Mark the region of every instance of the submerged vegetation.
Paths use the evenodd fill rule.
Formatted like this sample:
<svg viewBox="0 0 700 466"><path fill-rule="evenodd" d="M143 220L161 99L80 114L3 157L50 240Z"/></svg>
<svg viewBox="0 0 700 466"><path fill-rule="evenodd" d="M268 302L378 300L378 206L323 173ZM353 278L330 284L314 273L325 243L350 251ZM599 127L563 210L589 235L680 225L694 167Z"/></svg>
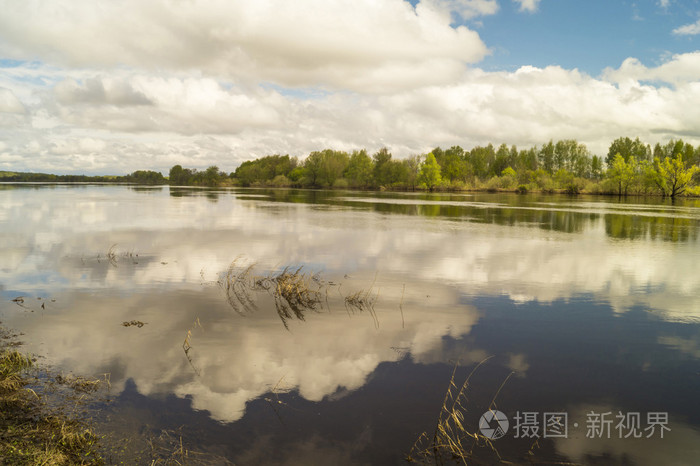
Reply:
<svg viewBox="0 0 700 466"><path fill-rule="evenodd" d="M217 281L218 286L224 291L228 303L234 311L242 315L258 310L256 293L263 293L273 298L276 311L285 328L289 329L289 319L304 321L306 313L329 308L328 296L330 287L335 287L335 283L323 280L320 274L307 271L301 266L295 268L287 266L280 270L260 275L254 273L255 263L241 265L239 259L235 259ZM373 295L374 281L369 289L355 292L343 297L346 310L351 311L368 312L378 327L378 322L374 308L379 292Z"/></svg>
<svg viewBox="0 0 700 466"><path fill-rule="evenodd" d="M322 290L325 284L318 275L304 271L302 266L292 270L288 266L277 272L272 272L265 275L256 275L252 273L255 263L240 267L236 258L216 283L225 291L228 303L238 314L243 314L257 310L255 299L250 293L257 292L265 292L273 296L277 313L286 328L288 328L288 319L295 318L303 321L305 313L309 311L315 311L321 308L323 297Z"/></svg>

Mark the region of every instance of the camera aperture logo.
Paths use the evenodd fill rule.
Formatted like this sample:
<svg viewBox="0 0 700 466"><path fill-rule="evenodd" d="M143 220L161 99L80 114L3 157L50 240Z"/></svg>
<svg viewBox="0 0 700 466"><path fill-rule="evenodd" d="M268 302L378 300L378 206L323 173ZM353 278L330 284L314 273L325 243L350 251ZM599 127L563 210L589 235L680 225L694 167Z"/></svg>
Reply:
<svg viewBox="0 0 700 466"><path fill-rule="evenodd" d="M488 439L495 440L503 437L509 429L509 420L503 412L496 410L487 410L481 417L479 421L479 428L482 435Z"/></svg>

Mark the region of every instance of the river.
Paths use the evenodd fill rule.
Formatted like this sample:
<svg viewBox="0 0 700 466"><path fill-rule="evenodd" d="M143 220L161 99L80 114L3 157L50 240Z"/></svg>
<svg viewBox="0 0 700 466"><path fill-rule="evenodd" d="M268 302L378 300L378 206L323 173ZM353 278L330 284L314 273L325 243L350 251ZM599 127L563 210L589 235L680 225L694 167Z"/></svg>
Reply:
<svg viewBox="0 0 700 466"><path fill-rule="evenodd" d="M110 379L110 403L95 403L101 431L126 446L109 461L143 461L145 439L170 435L212 464L405 464L405 458L433 461L436 422L459 410L464 430L458 432L473 458L489 464L500 457L518 463L529 460L605 464L696 464L700 449L700 202L693 200L630 199L502 194L450 194L71 185L0 185L0 320L4 326L22 333L23 348L57 371ZM454 396L470 377L455 407L446 390Z"/></svg>

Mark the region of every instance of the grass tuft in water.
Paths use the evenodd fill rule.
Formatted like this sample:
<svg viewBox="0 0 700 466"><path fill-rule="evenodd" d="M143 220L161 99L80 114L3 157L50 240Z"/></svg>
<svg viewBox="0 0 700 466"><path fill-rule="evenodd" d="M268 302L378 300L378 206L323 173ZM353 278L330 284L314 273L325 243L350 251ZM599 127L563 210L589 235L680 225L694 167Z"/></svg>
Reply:
<svg viewBox="0 0 700 466"><path fill-rule="evenodd" d="M302 266L294 269L288 266L277 272L272 272L266 275L254 275L253 270L256 264L252 263L246 266L239 266L236 258L217 282L220 287L225 292L228 303L238 314L245 315L257 310L254 293L265 292L273 296L277 313L284 325L288 329L288 321L293 318L303 321L305 313L323 308L323 291L325 284L318 274L305 271Z"/></svg>
<svg viewBox="0 0 700 466"><path fill-rule="evenodd" d="M481 361L470 373L462 384L458 384L455 379L458 364L455 365L432 436L424 431L417 439L406 458L407 462L416 462L427 464L461 463L465 465L472 461L474 450L479 447L488 447L495 455L494 462L505 464L509 463L501 458L492 441L479 433L470 431L465 424L466 407L468 402L467 395L471 379L477 369L492 357L492 356ZM495 405L495 400L503 387L512 374L512 372L503 382L493 398L489 409L493 409Z"/></svg>

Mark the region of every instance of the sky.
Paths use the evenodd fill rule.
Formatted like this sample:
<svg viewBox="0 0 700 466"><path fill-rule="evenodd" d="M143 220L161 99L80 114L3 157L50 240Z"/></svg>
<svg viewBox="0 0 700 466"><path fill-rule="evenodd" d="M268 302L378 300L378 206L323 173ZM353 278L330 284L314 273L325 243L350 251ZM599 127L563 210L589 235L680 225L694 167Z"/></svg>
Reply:
<svg viewBox="0 0 700 466"><path fill-rule="evenodd" d="M141 168L166 172L175 164L201 169L214 165L231 172L243 161L274 153L305 157L311 151L328 148L350 151L365 148L371 153L385 146L399 159L437 147L507 144L525 148L560 139L577 139L597 155L605 155L612 140L625 135L652 144L678 138L700 145L700 0L659 0L299 0L292 2L280 0L22 0L0 0L0 170L92 174L125 174Z"/></svg>

